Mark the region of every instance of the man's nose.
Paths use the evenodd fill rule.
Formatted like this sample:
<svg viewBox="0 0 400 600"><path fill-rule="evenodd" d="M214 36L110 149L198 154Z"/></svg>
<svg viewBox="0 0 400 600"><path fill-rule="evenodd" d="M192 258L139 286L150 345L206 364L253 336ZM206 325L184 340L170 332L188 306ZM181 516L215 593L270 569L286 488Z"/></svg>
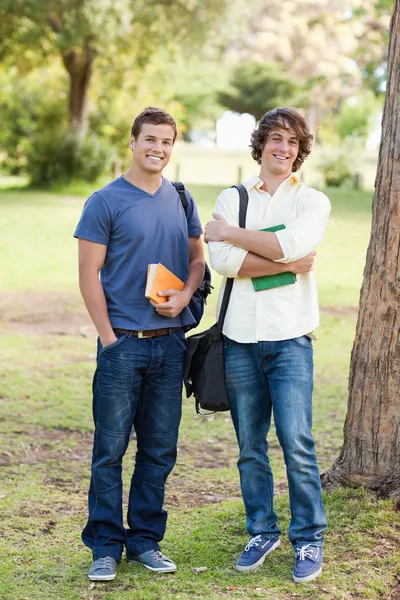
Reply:
<svg viewBox="0 0 400 600"><path fill-rule="evenodd" d="M161 141L155 141L152 146L153 151L160 152L162 151L162 145Z"/></svg>
<svg viewBox="0 0 400 600"><path fill-rule="evenodd" d="M283 151L287 151L289 146L287 140L282 139L279 145L281 150Z"/></svg>

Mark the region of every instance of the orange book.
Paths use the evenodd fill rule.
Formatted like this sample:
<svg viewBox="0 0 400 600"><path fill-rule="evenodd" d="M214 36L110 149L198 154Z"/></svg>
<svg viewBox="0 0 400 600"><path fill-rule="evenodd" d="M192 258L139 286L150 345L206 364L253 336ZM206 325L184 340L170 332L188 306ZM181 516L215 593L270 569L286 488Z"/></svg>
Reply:
<svg viewBox="0 0 400 600"><path fill-rule="evenodd" d="M157 303L164 303L168 301L168 297L162 297L157 295L158 292L165 291L169 289L174 289L178 291L182 290L184 286L184 282L176 276L173 273L160 263L156 264L149 264L148 267L147 279L145 293L145 297L150 299Z"/></svg>

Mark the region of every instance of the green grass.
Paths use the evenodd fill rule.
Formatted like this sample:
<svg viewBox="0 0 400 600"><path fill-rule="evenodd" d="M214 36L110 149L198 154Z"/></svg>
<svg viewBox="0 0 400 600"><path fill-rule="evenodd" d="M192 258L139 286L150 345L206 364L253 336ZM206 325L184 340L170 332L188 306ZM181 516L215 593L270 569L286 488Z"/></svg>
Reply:
<svg viewBox="0 0 400 600"><path fill-rule="evenodd" d="M79 325L86 320L77 287L76 241L71 237L85 198L51 192L16 190L0 192L1 227L0 308L0 466L2 477L0 489L1 538L0 600L142 600L253 599L290 600L297 598L338 600L354 598L393 599L400 570L400 518L392 501L381 501L361 490L340 490L325 497L329 525L325 554L325 570L319 581L299 587L291 582L293 553L284 535L282 547L270 556L261 570L246 576L233 570L232 565L247 540L236 465L237 447L228 413L204 417L196 416L192 399L185 399L179 444L178 463L169 480L166 504L171 517L162 549L176 559L179 569L175 575L156 576L137 566L121 563L116 581L91 587L86 575L91 556L80 540L80 531L85 521L92 431L90 389L94 363L94 339L79 336ZM334 208L324 244L318 252L316 269L323 312L315 346L314 430L321 470L327 470L340 450L347 400L347 377L366 248L369 236L371 193L328 190ZM271 458L277 490L277 509L284 534L288 528L289 513L283 457L274 433L270 434ZM191 185L204 224L208 219L220 187ZM77 324L61 336L46 334L46 323L53 322ZM215 289L207 307L204 328L213 322L219 278L214 274ZM124 483L127 490L134 457L134 443L125 457ZM195 573L197 567L206 567L206 571Z"/></svg>
<svg viewBox="0 0 400 600"><path fill-rule="evenodd" d="M77 293L76 240L72 238L85 198L72 196L60 196L51 192L30 192L22 191L0 192L0 204L2 216L0 227L0 253L4 261L0 273L0 285L3 290L21 292L27 291L70 292ZM326 192L332 201L333 209L324 244L320 247L315 267L318 279L321 305L344 307L357 307L367 243L369 237L370 209L372 196L370 192L351 192L347 190L330 189ZM195 197L203 225L209 220L215 200L222 187L191 184L190 189ZM215 305L216 292L210 299L211 307ZM219 278L215 274L214 279L218 284Z"/></svg>

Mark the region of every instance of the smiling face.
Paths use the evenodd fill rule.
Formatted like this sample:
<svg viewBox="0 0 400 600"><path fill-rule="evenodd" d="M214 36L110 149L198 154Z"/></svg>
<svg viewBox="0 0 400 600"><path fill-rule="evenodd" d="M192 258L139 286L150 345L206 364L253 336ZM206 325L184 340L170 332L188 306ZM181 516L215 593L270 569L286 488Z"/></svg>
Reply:
<svg viewBox="0 0 400 600"><path fill-rule="evenodd" d="M136 138L132 136L130 142L130 147L132 151L132 164L141 171L147 174L152 174L161 173L169 161L173 146L175 134L173 126L166 124L153 125L145 122L141 127L139 135Z"/></svg>
<svg viewBox="0 0 400 600"><path fill-rule="evenodd" d="M284 177L288 177L292 172L293 165L298 155L299 149L299 139L294 130L290 128L275 128L269 132L262 154L261 160L262 170L271 174Z"/></svg>

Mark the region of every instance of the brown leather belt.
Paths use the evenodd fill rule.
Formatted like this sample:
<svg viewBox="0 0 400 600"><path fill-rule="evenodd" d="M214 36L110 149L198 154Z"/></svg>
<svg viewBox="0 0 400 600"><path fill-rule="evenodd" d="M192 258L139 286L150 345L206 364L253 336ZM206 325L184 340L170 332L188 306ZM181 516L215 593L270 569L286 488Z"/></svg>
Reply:
<svg viewBox="0 0 400 600"><path fill-rule="evenodd" d="M171 328L165 328L150 330L128 330L117 328L114 329L115 332L121 333L127 335L131 334L139 338L148 338L160 336L168 335L174 332L182 329L182 327L173 327Z"/></svg>

